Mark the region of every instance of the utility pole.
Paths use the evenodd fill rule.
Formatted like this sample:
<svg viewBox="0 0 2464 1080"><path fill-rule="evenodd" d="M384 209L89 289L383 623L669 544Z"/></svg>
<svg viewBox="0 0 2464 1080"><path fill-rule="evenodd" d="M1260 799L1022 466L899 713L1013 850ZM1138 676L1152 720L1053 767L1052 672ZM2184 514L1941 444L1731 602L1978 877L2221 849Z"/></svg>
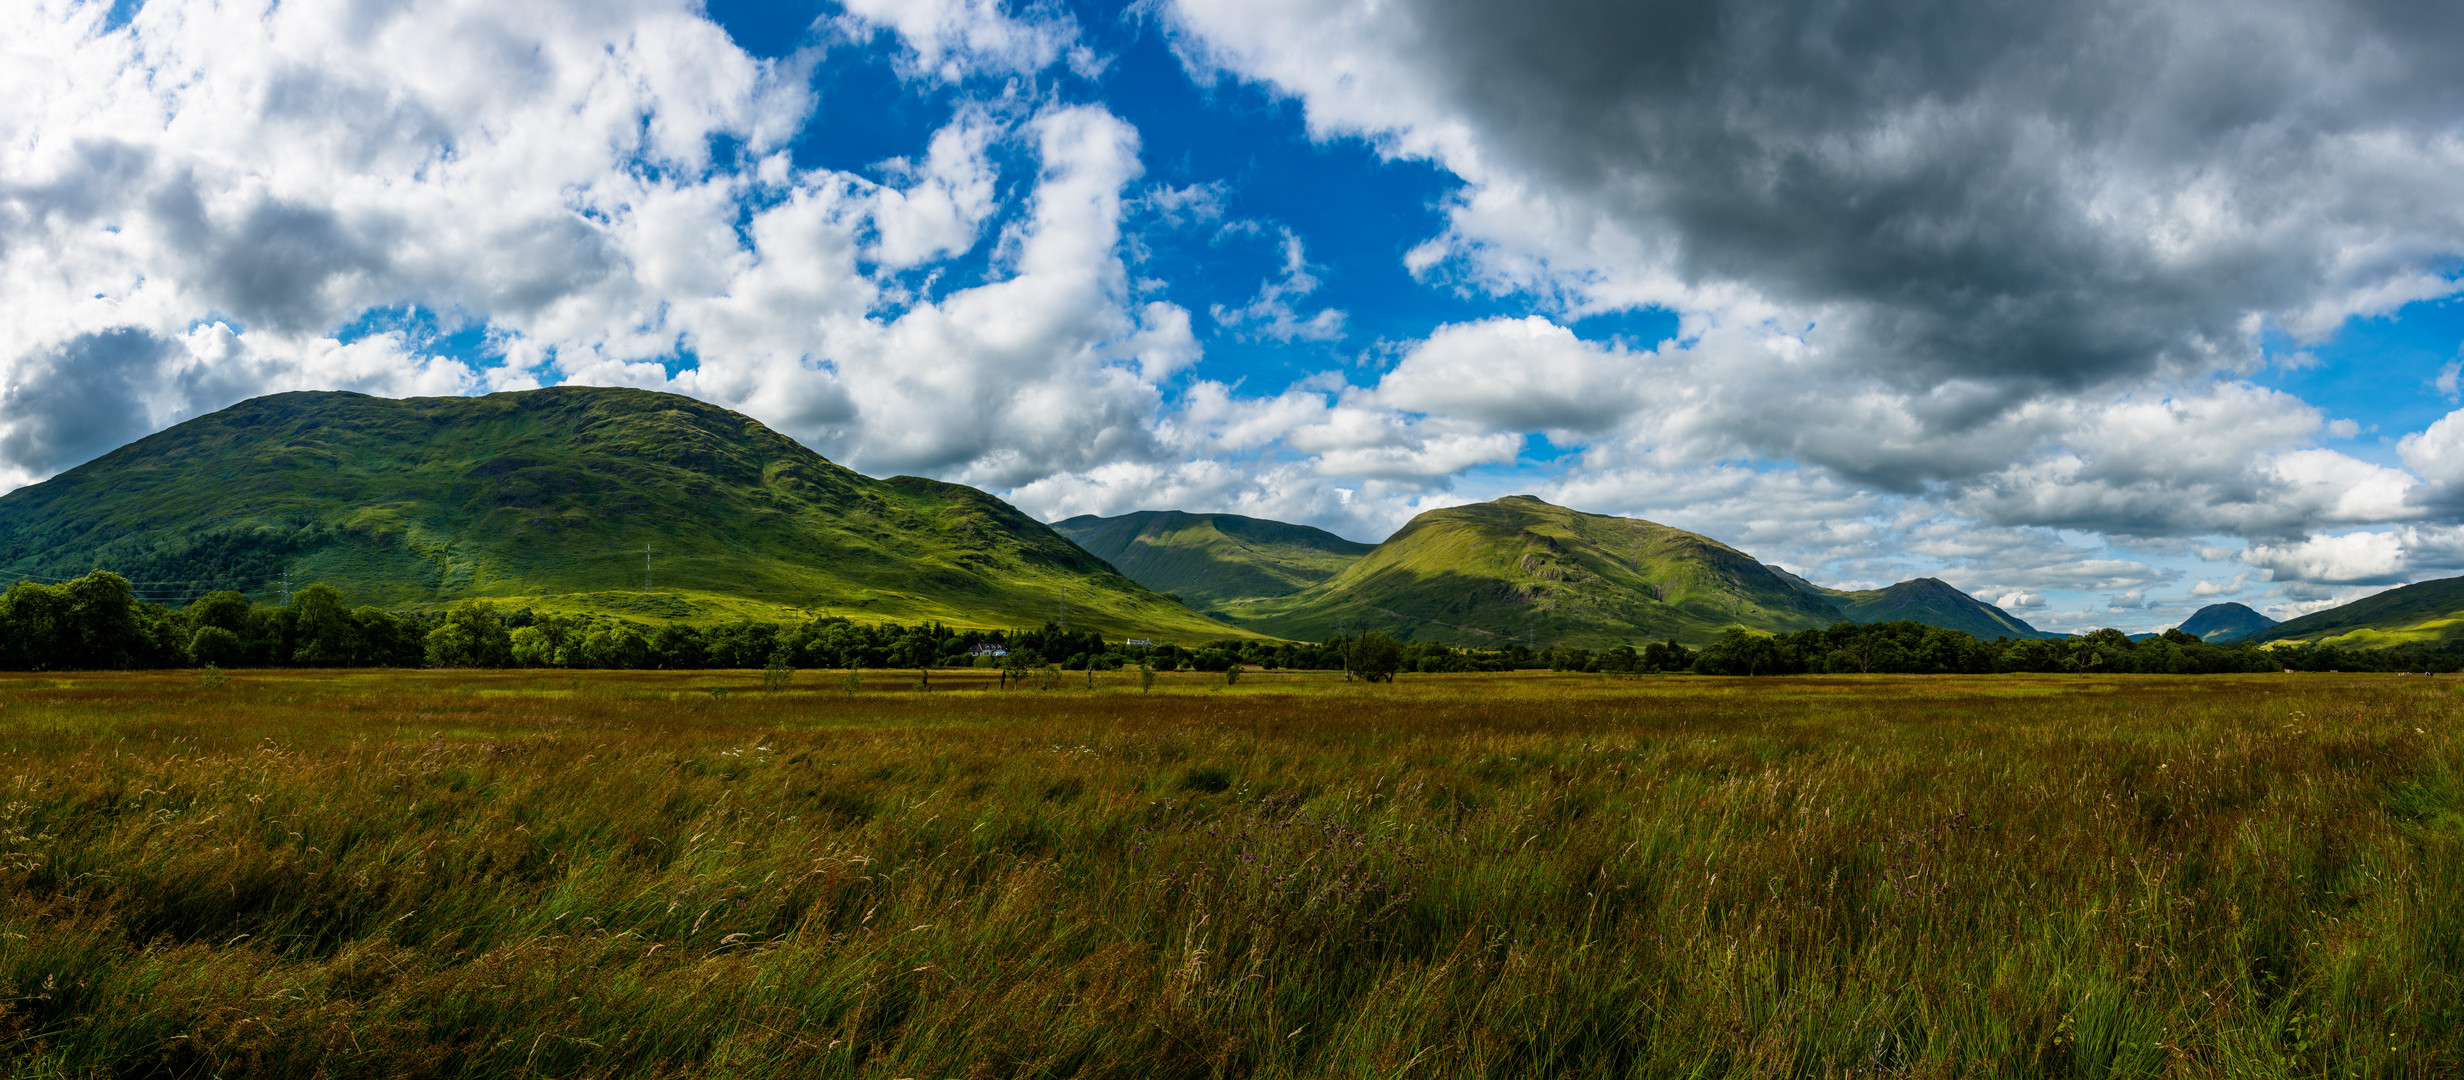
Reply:
<svg viewBox="0 0 2464 1080"><path fill-rule="evenodd" d="M646 543L645 548L645 576L643 590L645 594L652 590L652 581L651 546Z"/></svg>

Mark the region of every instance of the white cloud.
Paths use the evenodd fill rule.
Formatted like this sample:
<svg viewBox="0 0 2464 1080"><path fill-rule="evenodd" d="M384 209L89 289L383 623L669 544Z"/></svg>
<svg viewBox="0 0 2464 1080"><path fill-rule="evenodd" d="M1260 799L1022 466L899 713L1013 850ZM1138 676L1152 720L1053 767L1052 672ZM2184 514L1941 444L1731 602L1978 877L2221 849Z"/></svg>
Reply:
<svg viewBox="0 0 2464 1080"><path fill-rule="evenodd" d="M886 268L903 269L964 252L974 246L983 223L997 209L994 188L997 176L987 157L987 147L999 133L997 124L981 111L970 110L934 135L924 162L917 166L901 160L892 163L892 172L910 175L913 184L905 188L885 187L875 192L871 215L877 238L869 256Z"/></svg>
<svg viewBox="0 0 2464 1080"><path fill-rule="evenodd" d="M2399 441L2399 453L2404 463L2440 492L2450 494L2464 487L2464 410L2458 410L2443 417L2421 432L2407 435Z"/></svg>
<svg viewBox="0 0 2464 1080"><path fill-rule="evenodd" d="M2218 584L2203 579L2194 583L2190 589L2190 594L2197 597L2238 596L2243 592L2247 578L2246 574L2238 575L2228 584Z"/></svg>
<svg viewBox="0 0 2464 1080"><path fill-rule="evenodd" d="M1210 374L1190 311L1143 281L1136 229L1217 226L1233 193L1223 183L1145 184L1138 132L1102 106L1066 104L1036 83L1056 65L1097 66L1058 9L969 0L847 3L840 36L894 35L905 74L951 105L939 130L867 175L794 166L788 145L837 107L807 89L816 50L776 62L745 55L689 0L392 6L306 1L144 5L127 29L103 32L104 4L35 0L0 10L0 483L24 483L182 418L269 390L335 386L388 394L473 392L561 380L666 387L743 409L859 469L925 472L1002 489L1039 514L1180 505L1315 522L1371 537L1430 507L1527 488L1578 509L1646 515L1845 582L1886 583L1923 572L2069 620L2086 593L2139 596L2179 575L2159 555L2113 551L2092 537L2246 537L2253 546L2199 552L2265 569L2291 600L2464 564L2449 520L2464 497L2464 411L2399 442L2403 471L2315 445L2360 429L2245 379L2268 326L2308 332L2453 285L2420 270L2463 233L2453 121L2389 118L2375 137L2296 101L2278 127L2152 135L2188 120L2172 103L2114 99L2032 54L1950 94L1876 101L1861 70L1832 124L1808 124L1795 74L1775 76L1772 105L1708 116L1683 86L1635 87L1695 62L1675 53L1592 67L1643 32L1621 23L1584 42L1507 18L1462 24L1480 5L1184 0L1173 15L1191 52L1296 94L1320 134L1356 133L1469 181L1406 267L1438 291L1520 289L1543 314L1459 322L1372 349L1401 359L1369 388L1327 371L1264 395ZM1259 342L1328 342L1349 333L1299 235L1257 227L1281 259L1247 302L1206 308L1216 326ZM1649 350L1581 341L1571 316L1646 304L1678 313L1678 338ZM2353 74L2280 28L2237 22L2284 70L2247 64L2260 82ZM1802 164L1803 176L1692 172L1706 130ZM2023 100L2022 85L2081 92L2113 109L2113 143ZM427 328L483 327L507 364L486 370L438 354ZM1526 31L1565 53L1560 73L1493 50ZM1570 117L1561 80L1588 72L1608 104ZM1521 462L1529 431L1576 453L1550 469ZM1618 14L1574 4L1568 26ZM2151 86L2192 85L2168 67Z"/></svg>
<svg viewBox="0 0 2464 1080"><path fill-rule="evenodd" d="M2393 583L2401 574L2405 566L2403 541L2394 531L2359 531L2345 534L2316 536L2291 544L2254 546L2245 557L2252 566L2271 571L2277 578L2326 583Z"/></svg>
<svg viewBox="0 0 2464 1080"><path fill-rule="evenodd" d="M483 3L439 3L412 12L311 3L146 6L126 30L100 33L101 5L17 7L0 13L0 41L41 43L37 91L0 102L0 276L11 318L0 319L0 377L19 388L0 420L0 471L30 481L143 431L268 390L340 386L386 392L459 392L556 380L673 388L748 411L831 454L873 471L929 471L996 487L1154 453L1159 381L1199 358L1186 311L1166 302L1131 303L1120 252L1124 189L1141 175L1136 132L1102 108L960 105L915 157L886 163L887 184L844 172L795 169L780 150L814 107L799 65L749 58L687 0L528 5L517 19ZM1012 20L992 4L850 6L895 28L928 67L1047 64L1066 25ZM939 294L898 274L972 250L1003 208L992 146L1010 139L1030 149L1039 169L1000 237L991 280ZM510 366L488 372L429 356L418 336L389 331L343 341L342 328L371 308L426 311L448 327L483 323ZM74 408L127 421L60 426L35 399L60 364L93 370ZM220 325L227 340L203 353L180 345L197 325Z"/></svg>
<svg viewBox="0 0 2464 1080"><path fill-rule="evenodd" d="M1964 511L1986 520L2094 530L2129 536L2195 535L2207 532L2275 537L2321 527L2400 520L2416 515L2407 500L2415 481L2406 473L2300 443L2324 426L2318 411L2287 394L2239 383L2221 383L2193 393L2148 400L2126 399L2100 409L2070 409L2058 446L2043 457L2004 470L1979 484L1957 503Z"/></svg>
<svg viewBox="0 0 2464 1080"><path fill-rule="evenodd" d="M1461 472L1478 465L1512 463L1522 446L1522 438L1508 433L1440 433L1385 445L1331 449L1316 457L1316 470L1322 475L1339 477L1354 476L1405 482L1429 482Z"/></svg>
<svg viewBox="0 0 2464 1080"><path fill-rule="evenodd" d="M2235 535L2283 546L2309 535L2448 512L2410 474L2314 445L2364 428L2249 382L2271 327L2314 341L2352 317L2456 292L2445 269L2464 246L2464 120L2413 106L2444 91L2457 25L2409 24L2367 4L2111 10L2093 3L1933 8L1867 34L1781 4L1752 2L1700 20L1602 2L1553 5L1544 15L1487 0L1174 0L1170 13L1193 71L1254 79L1298 100L1318 138L1363 137L1391 157L1430 160L1464 180L1441 231L1402 260L1423 281L1514 295L1575 314L1657 305L1679 313L1679 341L1618 367L1603 350L1560 339L1546 355L1584 394L1511 383L1517 356L1483 323L1495 370L1483 370L1463 328L1436 333L1379 386L1380 403L1499 430L1559 425L1595 435L1585 465L1684 472L1730 461L1796 462L1869 490L1932 501L1969 524L2082 530L2123 537ZM2456 460L2440 428L2406 441L2425 476Z"/></svg>
<svg viewBox="0 0 2464 1080"><path fill-rule="evenodd" d="M1076 28L1064 18L1017 18L1008 13L997 0L841 0L847 12L864 22L893 29L909 47L908 67L913 74L953 83L973 74L1029 74L1054 64L1075 44Z"/></svg>
<svg viewBox="0 0 2464 1080"><path fill-rule="evenodd" d="M1263 282L1256 296L1246 305L1235 307L1217 304L1210 311L1217 324L1252 337L1279 342L1305 341L1324 342L1342 338L1347 314L1335 308L1322 308L1312 315L1302 316L1293 304L1316 290L1320 282L1311 274L1301 239L1285 229L1281 242L1283 261L1280 277Z"/></svg>
<svg viewBox="0 0 2464 1080"><path fill-rule="evenodd" d="M1539 316L1442 326L1404 355L1402 361L1382 378L1375 394L1377 402L1408 411L1444 414L1503 429L1529 431L1596 432L1622 421L1640 405L1642 357L1581 342L1571 331Z"/></svg>
<svg viewBox="0 0 2464 1080"><path fill-rule="evenodd" d="M1145 304L1139 311L1139 330L1123 343L1121 351L1139 363L1142 376L1150 382L1160 381L1196 362L1203 352L1192 330L1189 313L1184 309L1168 302L1156 301Z"/></svg>
<svg viewBox="0 0 2464 1080"><path fill-rule="evenodd" d="M792 132L810 102L777 66L750 59L682 4L533 4L512 20L500 6L444 3L410 11L310 3L145 6L122 31L101 32L104 5L18 5L0 13L0 38L43 56L39 91L0 99L0 277L10 317L0 320L0 374L20 383L50 355L81 342L185 339L193 326L222 324L232 340L194 359L194 377L126 382L117 406L156 426L266 390L354 385L388 392L478 385L482 377L457 362L417 359L408 339L341 344L334 333L362 309L411 305L455 318L474 317L585 352L658 353L674 340L646 334L661 286L706 284L725 272L729 245L692 242L722 201L702 181L712 132L729 132L755 151ZM16 471L28 479L72 459L36 447L40 419L14 410L2 418ZM638 162L678 177L654 182L633 166Z"/></svg>

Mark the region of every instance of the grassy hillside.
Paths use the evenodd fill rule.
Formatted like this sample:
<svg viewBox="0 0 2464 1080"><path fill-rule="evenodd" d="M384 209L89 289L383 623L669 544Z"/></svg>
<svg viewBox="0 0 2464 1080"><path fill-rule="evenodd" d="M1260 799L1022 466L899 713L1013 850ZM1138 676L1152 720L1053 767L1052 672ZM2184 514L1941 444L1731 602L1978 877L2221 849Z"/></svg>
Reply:
<svg viewBox="0 0 2464 1080"><path fill-rule="evenodd" d="M2417 642L2440 642L2464 640L2464 576L2407 585L2334 608L2287 621L2250 636L2251 641L2310 641L2348 647L2382 647Z"/></svg>
<svg viewBox="0 0 2464 1080"><path fill-rule="evenodd" d="M1429 511L1331 579L1288 597L1224 605L1223 614L1249 627L1282 636L1321 639L1342 629L1368 629L1448 644L1492 647L1527 638L1541 645L1602 647L1674 637L1688 643L1707 643L1733 624L1775 632L1829 624L1843 618L1834 606L1796 588L1750 557L1708 538L1646 521L1581 513L1523 495L1487 503Z"/></svg>
<svg viewBox="0 0 2464 1080"><path fill-rule="evenodd" d="M1311 527L1229 514L1194 514L1175 511L1144 511L1112 517L1082 516L1055 523L1053 528L1149 589L1176 595L1193 608L1208 610L1232 602L1287 596L1331 578L1375 548Z"/></svg>
<svg viewBox="0 0 2464 1080"><path fill-rule="evenodd" d="M206 588L234 588L260 598L315 581L337 586L353 601L420 608L478 596L556 610L600 611L639 618L696 620L828 614L986 626L1035 625L1063 611L1079 626L1192 640L1236 633L1142 587L1001 500L970 488L910 476L877 481L839 466L741 414L679 396L626 389L563 387L474 398L383 399L348 393L290 393L255 399L155 434L45 482L0 497L0 576L58 578L103 566L142 582L150 595L174 602Z"/></svg>
<svg viewBox="0 0 2464 1080"><path fill-rule="evenodd" d="M2051 639L2065 636L2037 629L1993 605L1983 602L1936 578L1920 578L1873 590L1842 590L1820 587L1775 567L1772 571L1804 590L1829 601L1853 622L1865 624L1905 620L1965 632L1985 642L2005 637L2016 639Z"/></svg>
<svg viewBox="0 0 2464 1080"><path fill-rule="evenodd" d="M2229 602L2202 607L2177 628L2183 632L2217 644L2230 644L2277 626L2278 622L2242 604Z"/></svg>

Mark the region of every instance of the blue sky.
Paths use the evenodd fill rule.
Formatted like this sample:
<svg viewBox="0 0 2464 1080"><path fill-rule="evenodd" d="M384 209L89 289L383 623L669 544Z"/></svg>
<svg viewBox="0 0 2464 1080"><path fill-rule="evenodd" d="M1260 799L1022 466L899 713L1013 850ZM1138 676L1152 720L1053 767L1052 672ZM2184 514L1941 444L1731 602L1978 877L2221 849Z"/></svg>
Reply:
<svg viewBox="0 0 2464 1080"><path fill-rule="evenodd" d="M543 3L514 21L492 6L116 2L12 10L0 34L24 44L0 95L1 483L28 483L158 427L276 389L468 394L570 381L659 387L742 409L852 467L976 483L1045 518L1149 508L1221 510L1306 522L1372 541L1424 509L1517 493L1694 528L1826 583L1863 586L1934 574L2049 629L2155 629L2226 598L2284 617L2464 568L2464 306L2455 301L2464 230L2454 24L2357 3L2144 9L2122 26L2090 2L1922 13L1875 34L1855 4L1810 15L1784 0L1738 0L1710 21L1683 5L1326 0L1007 4L997 0Z"/></svg>

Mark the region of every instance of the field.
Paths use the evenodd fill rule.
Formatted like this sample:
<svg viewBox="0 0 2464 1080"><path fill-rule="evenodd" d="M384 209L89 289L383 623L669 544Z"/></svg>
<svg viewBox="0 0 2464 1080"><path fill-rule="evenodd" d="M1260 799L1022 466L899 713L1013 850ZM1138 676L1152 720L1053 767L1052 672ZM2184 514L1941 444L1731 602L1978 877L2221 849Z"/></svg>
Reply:
<svg viewBox="0 0 2464 1080"><path fill-rule="evenodd" d="M2444 1077L2464 1073L2464 749L2457 681L2410 676L1788 678L1413 677L1379 688L1311 676L1172 677L996 692L983 675L878 672L852 697L825 671L765 693L761 673L428 672L0 676L0 1075L1149 1077L1872 1076Z"/></svg>

